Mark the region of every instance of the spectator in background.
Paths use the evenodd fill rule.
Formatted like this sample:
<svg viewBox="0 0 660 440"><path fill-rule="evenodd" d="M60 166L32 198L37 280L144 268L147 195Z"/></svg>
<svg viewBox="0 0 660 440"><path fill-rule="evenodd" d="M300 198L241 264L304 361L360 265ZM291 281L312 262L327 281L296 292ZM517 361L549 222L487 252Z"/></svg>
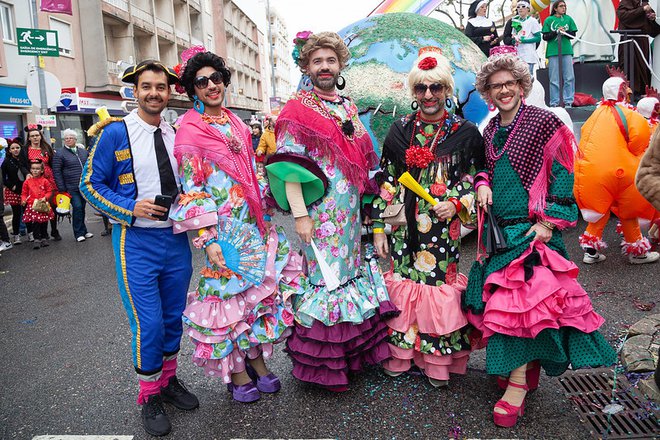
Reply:
<svg viewBox="0 0 660 440"><path fill-rule="evenodd" d="M252 148L255 153L256 151L258 146L262 135L262 128L260 123L256 121L254 121L251 125L251 136Z"/></svg>
<svg viewBox="0 0 660 440"><path fill-rule="evenodd" d="M54 179L51 165L53 160L54 152L53 148L44 139L42 131L42 126L39 124L29 124L25 129L28 139L21 152L23 159L26 163L30 163L34 160L38 160L42 162L44 169L43 175L49 182L52 189L55 189L56 183ZM54 216L50 219L51 229L51 236L56 242L62 239L57 228L57 220ZM49 200L53 212L55 207L51 200Z"/></svg>
<svg viewBox="0 0 660 440"><path fill-rule="evenodd" d="M516 46L518 54L524 61L528 63L530 70L530 74L534 77L535 64L538 64L538 56L536 52L537 45L541 40L541 26L537 20L530 15L531 9L531 5L529 1L525 0L519 0L516 6L517 14L507 23L504 33L504 44L512 46Z"/></svg>
<svg viewBox="0 0 660 440"><path fill-rule="evenodd" d="M566 2L563 0L559 0L551 5L551 15L545 20L542 30L543 39L547 41L546 54L548 62L550 89L550 107L556 107L560 104L560 92L563 97L563 102L565 107L572 107L575 90L575 82L572 56L573 52L571 41L568 37L562 36L561 55L561 70L563 78L563 89L560 91L560 80L558 33L563 32L575 37L577 31L577 27L574 21L570 16L566 15Z"/></svg>
<svg viewBox="0 0 660 440"><path fill-rule="evenodd" d="M617 8L616 12L619 23L619 30L639 30L643 33L654 37L660 34L660 26L656 21L656 13L648 3L648 1L640 0L621 0ZM631 72L627 72L628 77L634 78L634 98L637 99L644 93L645 86L650 84L651 80L650 72L647 64L649 61L649 39L645 36L632 39L638 43L640 49L634 47L634 77L631 77ZM622 43L618 48L618 58L621 66L625 66L628 48Z"/></svg>
<svg viewBox="0 0 660 440"><path fill-rule="evenodd" d="M86 203L81 194L79 189L79 185L83 167L88 157L88 152L82 144L77 143L77 133L71 129L67 129L62 132L64 148L59 149L55 154L53 161L53 172L58 191L61 192L67 192L71 197L72 213L73 219L72 224L74 237L79 243L87 239L93 237L93 233L88 232L85 223L85 211Z"/></svg>
<svg viewBox="0 0 660 440"><path fill-rule="evenodd" d="M9 237L9 234L6 225L2 216L0 216L0 251L11 249L13 246ZM0 179L0 209L4 212L4 198L3 179ZM5 138L0 138L0 149L3 153L3 159L7 148L7 142Z"/></svg>
<svg viewBox="0 0 660 440"><path fill-rule="evenodd" d="M4 203L10 205L12 210L12 220L13 244L17 245L21 244L20 234L20 227L22 211L21 204L21 195L23 183L29 173L28 165L23 159L20 154L21 148L21 142L19 138L9 141L9 146L7 155L1 166L2 174L2 181L4 184Z"/></svg>
<svg viewBox="0 0 660 440"><path fill-rule="evenodd" d="M487 57L489 56L490 48L499 44L498 34L494 22L487 17L488 0L475 0L469 8L468 14L469 18L468 23L465 29L465 35L475 43Z"/></svg>
<svg viewBox="0 0 660 440"><path fill-rule="evenodd" d="M259 142L256 152L257 160L259 162L263 162L267 160L271 155L275 154L276 150L276 143L274 129L274 116L267 116L264 122L264 131Z"/></svg>

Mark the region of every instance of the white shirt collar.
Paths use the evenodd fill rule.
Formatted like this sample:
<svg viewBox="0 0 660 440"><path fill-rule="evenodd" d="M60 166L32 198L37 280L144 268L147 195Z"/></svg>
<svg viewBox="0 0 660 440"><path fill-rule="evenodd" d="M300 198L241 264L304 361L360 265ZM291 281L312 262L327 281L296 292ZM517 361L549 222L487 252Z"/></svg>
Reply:
<svg viewBox="0 0 660 440"><path fill-rule="evenodd" d="M164 121L161 117L159 126L154 126L148 123L141 118L138 114L138 110L134 108L125 118L135 121L141 128L147 132L152 134L160 127L162 131L166 131L166 127L163 127L163 124L168 125L166 121Z"/></svg>
<svg viewBox="0 0 660 440"><path fill-rule="evenodd" d="M489 27L493 25L493 21L490 19L484 16L477 16L468 20L468 22L473 25L471 26L478 27Z"/></svg>

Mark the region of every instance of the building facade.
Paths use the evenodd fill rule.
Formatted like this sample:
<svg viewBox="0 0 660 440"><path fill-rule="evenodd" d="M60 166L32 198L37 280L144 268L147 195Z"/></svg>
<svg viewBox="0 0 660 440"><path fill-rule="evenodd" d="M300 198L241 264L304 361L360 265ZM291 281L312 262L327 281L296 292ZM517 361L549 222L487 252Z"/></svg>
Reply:
<svg viewBox="0 0 660 440"><path fill-rule="evenodd" d="M280 106L282 106L293 92L294 88L290 78L293 61L291 55L291 39L285 23L278 10L271 5L268 12L268 18L270 30L270 40L272 55L272 66L270 75L271 79L271 111L277 113Z"/></svg>

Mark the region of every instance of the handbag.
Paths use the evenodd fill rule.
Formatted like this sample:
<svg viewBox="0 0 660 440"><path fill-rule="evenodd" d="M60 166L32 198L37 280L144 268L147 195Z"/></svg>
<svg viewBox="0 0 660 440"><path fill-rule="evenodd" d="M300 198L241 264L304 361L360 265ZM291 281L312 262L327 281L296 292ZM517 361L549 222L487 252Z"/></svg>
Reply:
<svg viewBox="0 0 660 440"><path fill-rule="evenodd" d="M35 212L42 213L49 213L51 209L50 205L46 202L40 199L36 199L33 203L32 208Z"/></svg>
<svg viewBox="0 0 660 440"><path fill-rule="evenodd" d="M380 215L380 217L383 221L383 222L392 226L401 226L407 224L405 213L405 206L402 202L401 203L388 205Z"/></svg>
<svg viewBox="0 0 660 440"><path fill-rule="evenodd" d="M497 221L496 217L492 214L490 205L487 205L485 211L485 223L487 224L486 245L486 251L488 255L493 255L507 249L506 241Z"/></svg>

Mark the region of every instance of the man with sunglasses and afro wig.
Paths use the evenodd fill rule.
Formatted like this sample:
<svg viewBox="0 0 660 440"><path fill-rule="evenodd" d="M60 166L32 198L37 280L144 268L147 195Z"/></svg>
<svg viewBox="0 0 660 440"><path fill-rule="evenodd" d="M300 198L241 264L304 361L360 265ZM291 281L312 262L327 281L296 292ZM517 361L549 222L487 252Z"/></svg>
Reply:
<svg viewBox="0 0 660 440"><path fill-rule="evenodd" d="M172 223L168 218L171 202L179 193L174 154L174 129L160 117L169 101L171 85L179 81L176 72L157 61L148 60L126 69L121 80L132 85L139 107L123 118L106 118L90 129L89 134L97 137L82 172L80 191L89 203L113 222L112 236L119 290L132 332L133 361L139 382L138 404L142 405L142 419L145 430L152 435L162 436L170 433L171 425L162 402L169 403L181 410L192 410L199 406L197 398L185 388L176 376L177 360L182 332L182 314L192 273L191 251L185 234L174 234Z"/></svg>

